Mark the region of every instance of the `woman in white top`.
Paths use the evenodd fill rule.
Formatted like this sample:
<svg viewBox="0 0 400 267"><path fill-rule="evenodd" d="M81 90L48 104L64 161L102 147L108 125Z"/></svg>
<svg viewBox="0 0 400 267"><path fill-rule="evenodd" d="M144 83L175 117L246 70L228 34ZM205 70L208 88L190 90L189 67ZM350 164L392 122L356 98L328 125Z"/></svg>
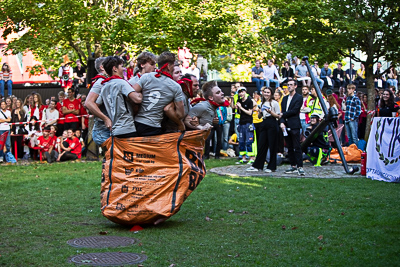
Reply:
<svg viewBox="0 0 400 267"><path fill-rule="evenodd" d="M26 96L25 100L24 101L23 108L27 117L27 121L30 121L30 119L32 115L31 113L33 104L33 95L29 94L31 95Z"/></svg>
<svg viewBox="0 0 400 267"><path fill-rule="evenodd" d="M29 123L26 127L29 135L25 136L26 141L27 140L29 140L29 144L30 148L33 148L37 146L38 144L38 140L37 140L39 136L42 136L42 131L40 126L40 122L38 120L35 116L32 116Z"/></svg>
<svg viewBox="0 0 400 267"><path fill-rule="evenodd" d="M278 127L278 123L277 119L281 111L278 102L274 100L273 96L274 94L273 90L269 87L262 87L262 101L261 108L259 111L259 118L263 117L263 121L261 122L260 129L258 144L258 151L257 156L254 162L251 167L245 171L262 171L263 169L268 149L270 150L270 159L268 163L267 169L265 169L265 172L269 172L276 171L277 165L277 147Z"/></svg>
<svg viewBox="0 0 400 267"><path fill-rule="evenodd" d="M44 110L43 119L44 121L45 119L45 127L52 125L57 125L57 121L59 118L59 114L58 110L55 109L56 105L56 101L55 100L51 100L48 108Z"/></svg>
<svg viewBox="0 0 400 267"><path fill-rule="evenodd" d="M4 148L0 150L0 162L3 162L4 152L9 152L10 150L10 128L9 123L11 120L11 113L7 108L6 102L2 99L0 102L0 135L4 134L4 133L8 132L8 133Z"/></svg>

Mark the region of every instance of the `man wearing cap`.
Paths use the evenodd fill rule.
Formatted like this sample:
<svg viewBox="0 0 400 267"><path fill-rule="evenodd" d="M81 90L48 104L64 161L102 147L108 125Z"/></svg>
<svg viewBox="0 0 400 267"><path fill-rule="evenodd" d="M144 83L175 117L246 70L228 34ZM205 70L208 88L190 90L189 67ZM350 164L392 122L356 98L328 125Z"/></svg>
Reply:
<svg viewBox="0 0 400 267"><path fill-rule="evenodd" d="M254 141L254 129L252 113L253 113L253 107L254 105L252 100L247 93L247 89L244 87L240 87L238 90L238 94L239 98L236 104L237 111L240 115L238 130L239 134L239 144L240 154L243 158L237 163L247 163L246 156L250 157L249 163L254 162L254 154L252 149L252 145Z"/></svg>

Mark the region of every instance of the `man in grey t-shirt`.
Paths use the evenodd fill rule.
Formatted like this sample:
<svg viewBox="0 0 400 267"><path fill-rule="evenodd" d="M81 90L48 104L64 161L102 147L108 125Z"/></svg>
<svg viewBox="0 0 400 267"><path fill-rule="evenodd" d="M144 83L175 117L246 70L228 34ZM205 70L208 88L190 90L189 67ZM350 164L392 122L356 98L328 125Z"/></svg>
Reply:
<svg viewBox="0 0 400 267"><path fill-rule="evenodd" d="M132 86L137 83L139 82L140 77L146 73L150 73L155 71L156 67L156 56L153 54L149 52L143 52L136 58L137 66L138 70L139 68L139 72L128 81Z"/></svg>
<svg viewBox="0 0 400 267"><path fill-rule="evenodd" d="M99 97L96 102L99 105L105 104L104 105L112 122L111 136L122 138L135 137L137 136L134 122L134 116L132 107L129 101L129 99L133 101L133 94L134 90L130 84L123 79L123 60L119 57L113 56L111 57L107 57L103 64L106 72L111 78L106 79L102 82L103 86Z"/></svg>
<svg viewBox="0 0 400 267"><path fill-rule="evenodd" d="M95 67L99 74L94 78L94 82L88 95L85 104L91 113L95 116L94 120L94 124L92 132L92 137L94 142L98 145L100 145L106 141L110 136L110 130L112 126L112 121L108 118L106 109L105 109L104 105L99 106L95 103L99 96L103 85L101 83L106 77L107 75L103 67L103 63L106 57L101 57L96 59L95 63Z"/></svg>
<svg viewBox="0 0 400 267"><path fill-rule="evenodd" d="M163 119L164 109L169 103L174 102L176 109L176 115L178 120L183 119L184 113L184 97L181 88L178 83L173 80L171 75L174 68L175 58L175 54L168 52L163 52L158 59L159 71L145 74L141 77L138 83L133 86L135 91L134 95L135 103L141 103L139 111L135 118L135 124L139 136L149 136L162 134L161 123Z"/></svg>
<svg viewBox="0 0 400 267"><path fill-rule="evenodd" d="M221 105L225 102L224 94L215 81L206 82L202 87L204 98L207 100L197 104L191 108L185 120L185 126L190 129L206 130L210 128L216 115L215 110ZM199 122L199 126L193 126L189 121L194 117L198 118Z"/></svg>
<svg viewBox="0 0 400 267"><path fill-rule="evenodd" d="M305 67L305 62L306 61L302 60L300 66L299 64L296 68L295 77L299 78L298 79L298 81L302 81L303 86L307 86L310 87L311 85L311 78L307 76L308 74L308 70L306 65Z"/></svg>

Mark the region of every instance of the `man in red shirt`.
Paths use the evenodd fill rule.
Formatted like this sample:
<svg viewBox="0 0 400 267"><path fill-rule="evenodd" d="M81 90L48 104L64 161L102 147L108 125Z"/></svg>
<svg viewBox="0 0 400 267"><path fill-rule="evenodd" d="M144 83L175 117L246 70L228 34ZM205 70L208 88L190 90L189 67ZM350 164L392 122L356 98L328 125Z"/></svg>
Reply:
<svg viewBox="0 0 400 267"><path fill-rule="evenodd" d="M77 128L78 130L79 122L79 118L76 116L80 114L81 104L81 102L77 99L75 99L74 95L74 91L71 87L68 90L68 98L63 101L62 112L65 116L64 130L67 129L73 129L74 132Z"/></svg>
<svg viewBox="0 0 400 267"><path fill-rule="evenodd" d="M56 109L58 110L59 114L59 118L57 122L57 126L58 130L57 131L56 136L61 136L64 130L64 125L65 121L63 111L62 113L62 108L65 97L65 93L64 91L60 91L58 94L58 100L59 100L56 105Z"/></svg>
<svg viewBox="0 0 400 267"><path fill-rule="evenodd" d="M57 157L58 157L58 153L53 149L55 145L55 139L54 137L50 137L50 129L49 127L45 127L43 131L43 135L39 137L38 136L38 141L40 149L40 153L42 153L43 160L44 159L46 159L48 163L52 163L52 162L56 161Z"/></svg>

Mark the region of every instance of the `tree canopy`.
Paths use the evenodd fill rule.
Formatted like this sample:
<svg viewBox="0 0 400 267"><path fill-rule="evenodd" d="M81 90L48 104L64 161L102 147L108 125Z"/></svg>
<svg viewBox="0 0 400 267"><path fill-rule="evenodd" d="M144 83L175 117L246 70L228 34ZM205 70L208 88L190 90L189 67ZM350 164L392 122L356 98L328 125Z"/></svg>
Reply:
<svg viewBox="0 0 400 267"><path fill-rule="evenodd" d="M112 55L122 43L129 45L132 51L139 52L145 49L157 53L167 50L174 50L185 45L202 53L219 49L223 43L228 41L225 33L229 31L230 25L237 23L241 19L236 12L236 5L226 0L189 0L161 1L151 0L145 1L81 0L15 0L15 1L1 1L0 18L4 27L4 38L14 31L20 33L20 38L14 40L5 48L14 53L23 52L28 49L32 51L43 61L46 66L59 66L62 60L62 56L66 54L73 58L80 58L85 64L93 52L97 57L101 54Z"/></svg>
<svg viewBox="0 0 400 267"><path fill-rule="evenodd" d="M301 57L306 55L313 59L330 62L340 60L344 57L349 57L361 63L362 59L350 53L350 49L362 51L366 56L365 64L366 70L368 97L368 110L375 110L374 98L375 94L373 68L374 63L384 59L394 65L399 63L400 59L400 23L400 12L398 3L394 1L374 0L343 0L339 1L333 0L301 0L293 2L280 0L271 0L269 4L269 10L272 14L269 25L265 29L277 47L277 54L281 55L290 51ZM366 133L368 137L369 128Z"/></svg>

